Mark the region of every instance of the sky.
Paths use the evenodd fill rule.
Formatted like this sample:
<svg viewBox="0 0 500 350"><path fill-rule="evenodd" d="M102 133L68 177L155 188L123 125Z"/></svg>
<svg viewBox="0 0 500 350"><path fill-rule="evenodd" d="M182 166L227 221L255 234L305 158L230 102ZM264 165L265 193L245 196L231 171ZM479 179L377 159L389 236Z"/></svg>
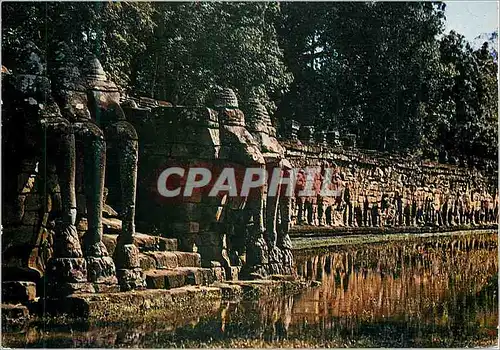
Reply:
<svg viewBox="0 0 500 350"><path fill-rule="evenodd" d="M452 29L465 36L467 40L471 41L478 35L486 32L489 33L498 28L498 14L499 10L497 1L483 1L477 0L475 1L445 1L446 7L445 11L446 19L446 32L448 32Z"/></svg>

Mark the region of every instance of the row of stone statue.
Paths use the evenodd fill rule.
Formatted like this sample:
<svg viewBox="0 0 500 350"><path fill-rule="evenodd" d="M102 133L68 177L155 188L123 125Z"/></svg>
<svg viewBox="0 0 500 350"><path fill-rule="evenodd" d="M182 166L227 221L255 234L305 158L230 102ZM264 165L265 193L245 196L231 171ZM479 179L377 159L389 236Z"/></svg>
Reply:
<svg viewBox="0 0 500 350"><path fill-rule="evenodd" d="M315 199L300 197L294 197L293 202L292 223L319 226L350 227L364 227L405 226L411 227L428 225L437 226L480 225L498 222L498 194L494 197L485 192L481 193L476 192L472 195L459 193L454 196L448 196L445 200L443 195L435 195L429 194L422 198L405 198L397 193L391 197L384 193L378 201L371 202L367 196L361 196L355 200L351 200L345 191L342 196L336 197L333 201L325 199L319 196Z"/></svg>
<svg viewBox="0 0 500 350"><path fill-rule="evenodd" d="M271 274L294 274L293 266L292 244L288 233L290 226L291 198L284 196L273 196L267 195L266 185L256 189L253 196L243 199L246 203L227 203L226 207L237 207L245 209L234 211L235 215L226 219L229 230L226 252L231 264L236 265L242 264L238 257L245 256L245 261L242 268L242 276L263 276ZM239 108L238 102L235 92L228 88L222 88L216 93L215 102L209 104L217 112L220 134L221 147L218 155L219 159L231 162L237 161L239 166L254 168L269 169L279 168L283 169L292 168L285 158L285 150L276 139L276 132L266 109L257 98L253 98L246 102L246 116Z"/></svg>
<svg viewBox="0 0 500 350"><path fill-rule="evenodd" d="M121 95L117 86L109 80L100 63L95 57L89 57L83 67L77 67L67 48L62 44L50 71L46 72L37 48L29 43L26 47L24 66L14 67L15 75L2 68L2 109L4 126L11 134L7 135L21 157L38 159L56 169L61 193L61 209L54 239L54 252L47 268L47 274L51 287L59 293L69 294L78 291L113 291L119 285L121 290L144 288L145 283L139 261L139 251L133 243L138 165L138 136L133 126L126 121L126 109L139 108L132 103L121 104ZM497 199L493 205L487 204L469 204L458 197L454 200L442 201L435 196L413 197L395 195L391 198L386 195L375 201L354 192L354 187L343 186L342 180L336 177L334 184L343 190L336 198L272 196L267 194L266 186L256 189L256 195L237 205L245 208L227 225L232 227L233 234L229 234L223 255L230 266L238 259L233 256L245 255L243 273L248 276L261 276L271 274L293 274L292 244L288 233L292 220L300 224L343 226L407 226L427 224L449 225L467 223L473 224L496 221L498 212ZM267 169L279 168L285 171L293 167L285 157L285 148L276 140L276 132L266 108L255 97L246 102L246 117L239 108L235 93L230 89L218 89L210 108L216 112L221 141L218 159L237 161L243 166ZM119 186L121 190L119 207L122 226L114 256L110 257L102 241L103 228L102 219L105 175L107 155L113 155L117 165ZM75 225L77 214L76 203L78 178L85 193L86 213L88 227L81 246ZM15 167L6 171L17 171ZM46 169L43 163L39 168Z"/></svg>
<svg viewBox="0 0 500 350"><path fill-rule="evenodd" d="M89 57L83 67L76 67L75 58L70 55L67 46L62 43L50 70L46 71L38 49L34 44L28 42L23 52L25 56L19 59L19 67L10 67L14 73L2 68L2 107L5 135L11 141L10 147L17 149L17 159L11 159L12 162L33 159L40 162L39 169L55 168L61 193L61 211L57 214L52 257L49 261L46 270L50 289L56 294L70 294L76 291L117 291L119 285L122 290L145 287L142 271L139 266L139 252L133 243L138 152L138 139L135 129L125 119L125 115L120 105L120 93L118 87L108 79L99 61L94 57ZM103 227L102 220L106 154L109 149L115 150L120 176L122 231L113 258L109 255L102 241ZM77 214L85 214L88 222L88 228L83 237L83 248L80 243L75 224ZM86 203L85 213L77 213L77 179L81 179ZM42 170L38 175L40 184L44 182L45 175ZM23 137L16 139L16 130L24 130ZM18 169L13 166L11 172Z"/></svg>
<svg viewBox="0 0 500 350"><path fill-rule="evenodd" d="M59 294L68 294L78 291L115 291L119 285L121 290L144 288L145 284L139 261L139 251L133 243L138 161L138 138L134 127L126 121L125 113L120 103L121 94L117 86L109 80L97 58L89 57L82 67L77 67L66 46L62 42L48 73L42 63L38 48L29 42L25 49L25 57L19 67L13 67L14 75L7 69L2 69L2 97L5 126L13 136L16 130L26 130L23 139L10 138L21 157L41 160L40 169L55 168L61 192L61 211L58 216L54 239L53 254L47 266L47 274L52 290ZM265 199L265 190L261 188L256 198L247 203L244 226L252 221L251 230L245 233L244 246L237 251L246 251L245 272L248 276L253 274L264 275L271 273L292 273L293 258L291 252L291 242L288 236L290 199L271 197ZM275 140L276 132L265 109L256 98L247 102L252 115L247 127L234 92L229 89L220 89L212 106L217 111L221 129L239 141L221 148L221 155L225 152L229 160L234 154L243 155L245 166L273 167L285 165L284 148ZM102 217L105 174L108 153L114 155L119 174L121 230L113 258L109 256L102 239L103 231ZM77 215L76 203L78 179L82 179L85 198L88 228L83 237L83 247L81 247L75 224ZM42 171L39 175L42 184L44 175ZM278 214L283 218L278 226Z"/></svg>

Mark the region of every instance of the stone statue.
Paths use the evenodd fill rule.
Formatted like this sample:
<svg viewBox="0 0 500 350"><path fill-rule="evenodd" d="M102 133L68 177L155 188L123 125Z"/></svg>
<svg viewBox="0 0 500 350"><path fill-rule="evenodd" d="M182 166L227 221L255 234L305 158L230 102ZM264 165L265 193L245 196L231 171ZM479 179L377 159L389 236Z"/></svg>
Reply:
<svg viewBox="0 0 500 350"><path fill-rule="evenodd" d="M83 147L77 147L77 152L83 153L83 172L88 229L83 238L84 252L87 261L89 280L103 290L109 290L109 286L115 284L118 276L121 289L126 290L145 287L142 271L139 267L138 250L133 244L136 187L137 173L138 142L135 130L126 120L119 102L120 94L116 85L107 79L106 74L97 58L91 56L87 59L81 72L72 64L71 57L64 56L68 51L63 48L55 65L55 75L52 79L54 96L64 118L70 122L77 144ZM106 151L110 148L117 149L119 157L117 162L120 176L122 232L119 237L114 260L110 257L102 241L103 228L102 223L103 198L106 162ZM76 163L67 165L74 169ZM115 277L115 262L117 269Z"/></svg>
<svg viewBox="0 0 500 350"><path fill-rule="evenodd" d="M245 127L245 120L243 112L239 108L237 98L233 90L225 88L217 91L213 107L218 113L220 129L220 138L221 146L219 154L219 159L223 161L230 162L249 167L259 168L264 168L266 164L261 152L260 147L252 136ZM245 223L253 223L246 234L246 259L242 273L247 276L255 275L260 276L265 275L269 261L268 256L268 248L264 238L265 231L264 222L264 187L259 187L255 192L254 196L248 198L245 207Z"/></svg>
<svg viewBox="0 0 500 350"><path fill-rule="evenodd" d="M269 257L269 272L273 274L280 274L284 272L291 273L291 260L287 257L291 251L291 241L288 233L290 218L290 197L280 197L280 186L278 186L277 194L271 196L267 190L265 213L266 211L266 240L268 245ZM278 142L276 138L276 130L273 126L269 115L266 109L257 98L251 98L247 103L247 128L257 141L259 145L266 164L266 168L270 178L275 168L284 169L292 169L291 165L285 158L285 150ZM284 268L284 258L288 263L287 268Z"/></svg>
<svg viewBox="0 0 500 350"><path fill-rule="evenodd" d="M46 270L48 280L49 294L65 295L78 291L94 292L93 286L87 282L87 262L84 258L75 226L76 214L75 173L75 139L70 121L64 117L52 95L50 80L44 73L44 68L39 55L39 51L34 44L28 43L25 48L26 64L15 69L21 74L14 74L4 81L5 93L3 97L8 105L7 112L13 117L23 116L21 127L26 129L26 138L25 143L32 146L31 151L25 148L21 156L28 157L32 156L40 160L41 170L54 165L59 182L61 197L61 205L59 218L56 223L52 257L49 261ZM46 175L42 170L41 176L42 184Z"/></svg>

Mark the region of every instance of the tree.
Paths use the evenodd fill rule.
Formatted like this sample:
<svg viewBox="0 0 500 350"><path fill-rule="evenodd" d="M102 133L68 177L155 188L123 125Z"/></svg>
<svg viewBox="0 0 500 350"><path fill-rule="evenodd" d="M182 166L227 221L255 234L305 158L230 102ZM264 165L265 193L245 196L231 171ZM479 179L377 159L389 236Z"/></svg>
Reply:
<svg viewBox="0 0 500 350"><path fill-rule="evenodd" d="M428 50L437 44L435 36L443 30L443 8L442 4L422 3L320 3L314 4L286 3L284 19L280 32L285 50L286 62L294 73L293 97L288 99L292 103L282 108L284 114L295 112L303 122L314 123L321 128L330 127L357 134L362 146L384 150L398 150L412 148L419 143L421 124L418 113L426 94L425 78L430 74L427 70L428 61L437 59L430 56L435 50ZM313 106L314 111L304 110L309 116L304 116L303 106Z"/></svg>
<svg viewBox="0 0 500 350"><path fill-rule="evenodd" d="M143 78L133 87L153 96L169 100L177 104L189 104L204 103L210 91L216 86L227 86L236 90L240 98L245 99L252 93L257 93L268 102L268 106L272 105L271 101L279 99L290 80L282 60L282 53L279 47L273 22L279 14L279 6L274 3L222 3L203 2L199 3L155 3L156 14L155 21L158 25L145 53L139 60L142 64L136 69ZM145 79L146 75L153 78Z"/></svg>
<svg viewBox="0 0 500 350"><path fill-rule="evenodd" d="M31 41L39 48L49 76L53 75L52 63L64 52L59 45L63 42L78 66L88 54L97 55L112 78L130 94L147 96L172 102L176 105L210 104L210 93L217 85L234 88L242 102L257 94L272 112L277 106L275 117L282 123L291 118L324 129L333 129L357 135L361 147L389 151L410 151L432 158L445 151L456 157L496 159L497 85L497 64L486 45L475 52L462 36L453 32L438 39L443 32L445 5L440 2L340 2L318 3L288 2L275 3L159 2L33 2L15 3L3 2L2 7L2 63L15 72L27 60L23 47Z"/></svg>
<svg viewBox="0 0 500 350"><path fill-rule="evenodd" d="M40 48L46 62L52 62L59 49L59 43L64 42L78 62L90 54L96 54L113 79L129 92L167 100L177 104L204 104L209 91L219 84L234 88L243 100L254 94L261 95L269 107L273 107L287 87L290 77L282 60L282 52L278 45L274 23L279 14L279 5L275 3L229 3L108 2L51 2L46 3L3 3L2 24L4 29L2 52L5 64L15 69L17 60L25 59L19 53L26 41L32 41Z"/></svg>
<svg viewBox="0 0 500 350"><path fill-rule="evenodd" d="M453 81L443 93L442 102L453 104L455 108L451 112L449 122L438 137L443 147L456 156L464 156L472 160L476 157L492 160L497 160L497 124L498 116L497 105L498 101L497 88L497 65L489 52L487 44L478 50L474 51L462 35L452 31L442 38L440 49L442 63L450 68Z"/></svg>
<svg viewBox="0 0 500 350"><path fill-rule="evenodd" d="M83 59L90 54L95 54L114 80L124 86L128 85L131 72L131 62L138 53L145 50L144 42L146 37L151 34L154 27L151 17L153 13L153 9L150 3L110 2L40 2L10 3L2 3L2 56L4 65L14 70L21 65L21 61L27 59L20 54L28 41L33 42L40 50L44 60L49 66L47 72L51 75L50 64L54 61L59 43L63 42L71 49L77 65L81 64Z"/></svg>

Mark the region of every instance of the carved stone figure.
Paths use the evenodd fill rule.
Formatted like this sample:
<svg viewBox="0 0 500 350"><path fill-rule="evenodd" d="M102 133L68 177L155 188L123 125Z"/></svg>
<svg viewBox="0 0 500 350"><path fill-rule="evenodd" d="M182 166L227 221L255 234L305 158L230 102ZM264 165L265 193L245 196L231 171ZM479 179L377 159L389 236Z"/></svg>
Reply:
<svg viewBox="0 0 500 350"><path fill-rule="evenodd" d="M88 229L83 238L84 252L88 264L89 280L102 290L109 290L109 286L116 284L117 276L122 290L141 288L145 285L138 259L139 253L133 243L137 170L138 139L135 130L126 120L120 104L120 94L116 85L107 79L106 74L97 58L89 57L86 61L82 73L71 63L71 56L64 56L68 51L61 50L60 59L55 62L55 76L52 80L55 98L61 109L63 117L70 122L78 145L77 152L83 155L83 179L85 192L86 212L88 223ZM102 215L107 148L116 150L120 189L122 229L115 251L114 263L102 241Z"/></svg>
<svg viewBox="0 0 500 350"><path fill-rule="evenodd" d="M76 214L75 173L75 140L70 121L63 116L52 96L49 77L45 76L38 49L29 42L26 46L26 64L16 70L22 74L13 74L3 82L5 93L3 97L8 105L8 114L15 118L22 116L23 127L28 132L24 135L26 144L31 144L31 150L25 148L21 156L28 157L32 156L39 160L41 169L54 166L59 182L61 197L61 212L56 223L52 257L49 261L46 270L48 280L49 294L65 295L78 291L94 292L93 286L87 282L87 262L84 258L75 226ZM43 170L40 175L42 184L46 174Z"/></svg>
<svg viewBox="0 0 500 350"><path fill-rule="evenodd" d="M279 185L276 194L270 194L268 188L266 199L266 238L268 246L269 256L269 271L274 274L279 274L284 272L291 273L291 260L288 258L291 253L291 243L288 233L290 217L290 197L280 196L281 189ZM276 131L272 124L271 119L266 109L257 98L252 98L247 103L247 128L259 143L269 176L272 176L274 169L291 169L290 163L284 158L285 154L285 150L278 142L276 138ZM284 260L287 260L287 267L284 266Z"/></svg>
<svg viewBox="0 0 500 350"><path fill-rule="evenodd" d="M243 112L239 109L237 99L235 93L231 89L225 88L217 91L213 105L218 114L220 129L220 138L221 146L219 155L219 159L223 161L235 163L248 167L265 167L265 161L260 150L260 147L252 136L245 127L245 118ZM248 276L254 275L259 276L265 275L269 261L268 254L268 248L264 236L265 232L264 221L264 187L259 187L251 197L247 198L245 205L245 212L246 218L243 220L249 227L246 236L246 259L245 264L242 270L242 274ZM252 225L248 225L251 221Z"/></svg>

